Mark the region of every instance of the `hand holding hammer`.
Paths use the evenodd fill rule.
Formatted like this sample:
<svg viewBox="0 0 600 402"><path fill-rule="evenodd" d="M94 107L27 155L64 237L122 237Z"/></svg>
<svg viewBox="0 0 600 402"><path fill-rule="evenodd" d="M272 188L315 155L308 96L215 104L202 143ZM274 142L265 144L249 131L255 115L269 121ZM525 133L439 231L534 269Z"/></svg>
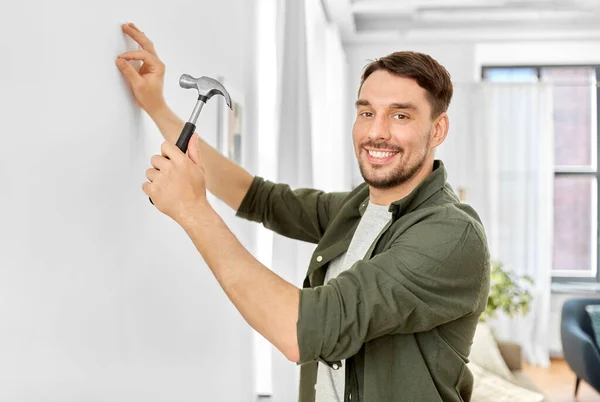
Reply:
<svg viewBox="0 0 600 402"><path fill-rule="evenodd" d="M116 63L132 88L136 101L154 120L165 137L167 129L161 119L155 117L167 108L163 93L163 87L165 67L158 57L153 44L134 24L127 24L122 27L123 31L139 43L142 49L138 51L127 52L119 56ZM196 128L196 122L205 103L214 95L224 95L228 107L232 107L230 95L219 81L208 77L195 78L183 73L179 81L181 87L187 89L193 88L197 89L199 96L190 118L185 124L176 142L177 147L184 153L186 153L189 141ZM142 60L143 64L138 73L126 60Z"/></svg>

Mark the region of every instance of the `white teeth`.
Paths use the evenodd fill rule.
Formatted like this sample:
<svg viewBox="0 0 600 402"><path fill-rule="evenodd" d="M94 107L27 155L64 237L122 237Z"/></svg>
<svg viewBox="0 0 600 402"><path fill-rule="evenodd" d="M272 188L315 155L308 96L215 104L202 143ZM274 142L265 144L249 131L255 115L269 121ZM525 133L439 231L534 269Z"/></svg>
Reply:
<svg viewBox="0 0 600 402"><path fill-rule="evenodd" d="M387 158L395 154L395 152L386 152L372 151L370 150L368 151L371 156L378 158Z"/></svg>

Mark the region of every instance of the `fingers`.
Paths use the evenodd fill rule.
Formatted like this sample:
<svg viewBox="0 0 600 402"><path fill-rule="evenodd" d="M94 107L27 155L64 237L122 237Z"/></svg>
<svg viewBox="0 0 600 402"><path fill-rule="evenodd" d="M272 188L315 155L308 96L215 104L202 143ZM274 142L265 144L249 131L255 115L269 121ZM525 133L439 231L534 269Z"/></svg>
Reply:
<svg viewBox="0 0 600 402"><path fill-rule="evenodd" d="M123 24L124 25L135 30L135 31L139 32L143 34L143 33L134 23L130 22L131 23Z"/></svg>
<svg viewBox="0 0 600 402"><path fill-rule="evenodd" d="M179 163L179 161L184 154L182 152L177 146L166 141L162 143L161 148L161 152L163 156L171 160L175 163Z"/></svg>
<svg viewBox="0 0 600 402"><path fill-rule="evenodd" d="M116 62L117 66L130 85L132 87L138 84L142 81L142 78L136 70L126 59L122 58L118 58Z"/></svg>
<svg viewBox="0 0 600 402"><path fill-rule="evenodd" d="M145 50L139 50L137 51L132 51L123 53L118 57L127 60L141 60L149 71L153 73L157 73L164 69L164 65L156 56Z"/></svg>
<svg viewBox="0 0 600 402"><path fill-rule="evenodd" d="M157 54L152 41L146 37L147 36L132 23L127 24L123 24L122 27L123 32L125 33L138 43L143 49L149 52L155 56L157 56Z"/></svg>
<svg viewBox="0 0 600 402"><path fill-rule="evenodd" d="M151 198L153 192L153 188L150 182L144 182L142 185L142 189L146 195L150 196Z"/></svg>
<svg viewBox="0 0 600 402"><path fill-rule="evenodd" d="M201 165L202 162L199 148L197 146L197 135L195 132L191 137L189 141L188 150L187 154L188 154L190 159L197 165Z"/></svg>
<svg viewBox="0 0 600 402"><path fill-rule="evenodd" d="M159 60L158 58L146 50L142 49L142 50L129 51L122 54L118 56L127 60L140 60L146 62L153 62L158 65Z"/></svg>
<svg viewBox="0 0 600 402"><path fill-rule="evenodd" d="M155 181L156 178L159 173L160 172L156 169L152 168L146 170L146 178L151 182Z"/></svg>
<svg viewBox="0 0 600 402"><path fill-rule="evenodd" d="M151 164L155 169L160 170L164 170L166 169L169 162L165 158L164 156L156 155L154 155L151 159Z"/></svg>
<svg viewBox="0 0 600 402"><path fill-rule="evenodd" d="M190 138L189 144L188 145L188 149L191 148L197 149L199 146L198 141L199 143L199 137L197 133L195 131Z"/></svg>

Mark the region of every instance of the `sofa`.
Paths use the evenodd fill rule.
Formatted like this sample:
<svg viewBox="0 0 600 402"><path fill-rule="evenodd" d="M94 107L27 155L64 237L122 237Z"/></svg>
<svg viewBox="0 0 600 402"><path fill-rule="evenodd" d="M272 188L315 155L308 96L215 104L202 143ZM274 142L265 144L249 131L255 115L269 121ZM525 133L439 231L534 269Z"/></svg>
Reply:
<svg viewBox="0 0 600 402"><path fill-rule="evenodd" d="M477 328L471 349L468 366L474 377L474 386L471 402L545 402L550 401L523 370L523 361L521 348L518 344L506 342L498 342L494 336L490 327L485 323L480 323Z"/></svg>
<svg viewBox="0 0 600 402"><path fill-rule="evenodd" d="M498 347L504 361L514 377L514 384L540 394L544 394L542 391L523 370L523 361L521 348L518 344L506 342L498 342ZM549 401L548 397L544 397L544 401Z"/></svg>
<svg viewBox="0 0 600 402"><path fill-rule="evenodd" d="M562 308L561 321L561 339L564 357L566 361L577 377L575 385L575 396L579 388L580 380L584 380L600 393L600 351L596 343L590 317L585 308L588 305L600 305L600 298L575 298L565 301Z"/></svg>

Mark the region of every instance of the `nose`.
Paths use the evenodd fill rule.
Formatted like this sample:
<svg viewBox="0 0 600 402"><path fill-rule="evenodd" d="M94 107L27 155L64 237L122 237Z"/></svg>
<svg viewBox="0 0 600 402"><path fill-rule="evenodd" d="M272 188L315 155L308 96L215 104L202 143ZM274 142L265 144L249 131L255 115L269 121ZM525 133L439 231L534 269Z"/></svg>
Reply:
<svg viewBox="0 0 600 402"><path fill-rule="evenodd" d="M368 132L368 136L372 141L389 140L391 136L388 122L385 115L376 115L371 121Z"/></svg>

